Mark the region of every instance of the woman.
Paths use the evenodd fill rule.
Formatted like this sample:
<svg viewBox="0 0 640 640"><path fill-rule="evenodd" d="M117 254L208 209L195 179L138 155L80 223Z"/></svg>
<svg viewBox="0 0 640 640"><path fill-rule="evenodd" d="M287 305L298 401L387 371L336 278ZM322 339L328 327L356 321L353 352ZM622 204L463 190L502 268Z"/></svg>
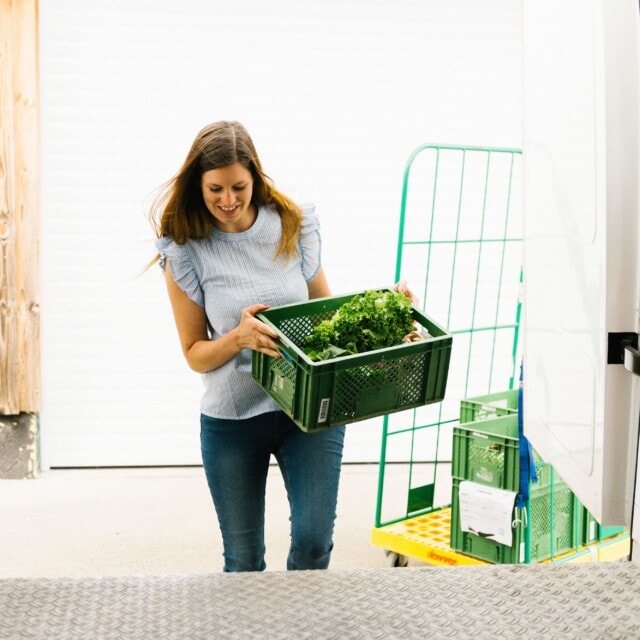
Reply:
<svg viewBox="0 0 640 640"><path fill-rule="evenodd" d="M252 141L241 123L222 120L200 130L178 174L166 184L152 211L158 237L156 242L182 350L190 368L202 374L205 388L201 403L201 447L204 469L218 518L224 545L224 571L259 571L265 569L264 523L266 479L271 455L275 457L283 475L291 510L291 538L287 569L326 569L330 562L344 435L344 426L308 434L300 430L251 377L252 349L279 358L277 334L254 316L270 307L331 295L321 264L319 226L313 206L300 207L275 188L264 172Z"/></svg>

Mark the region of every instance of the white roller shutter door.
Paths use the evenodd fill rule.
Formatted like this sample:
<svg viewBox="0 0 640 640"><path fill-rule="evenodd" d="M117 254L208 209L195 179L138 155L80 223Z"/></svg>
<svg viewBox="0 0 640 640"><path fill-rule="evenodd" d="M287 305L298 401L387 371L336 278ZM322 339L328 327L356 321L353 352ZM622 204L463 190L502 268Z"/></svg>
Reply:
<svg viewBox="0 0 640 640"><path fill-rule="evenodd" d="M316 203L323 227L324 264L335 294L388 283L394 271L402 168L413 147L425 141L504 146L520 146L520 5L510 0L411 1L353 0L207 2L44 0L40 4L44 330L44 404L41 416L44 467L199 464L198 411L201 383L182 358L162 278L157 267L141 276L140 271L154 254L152 233L144 214L152 191L178 169L196 132L206 123L225 118L243 121L254 138L266 169L283 190ZM347 461L378 461L380 442L380 420L349 426L345 455Z"/></svg>

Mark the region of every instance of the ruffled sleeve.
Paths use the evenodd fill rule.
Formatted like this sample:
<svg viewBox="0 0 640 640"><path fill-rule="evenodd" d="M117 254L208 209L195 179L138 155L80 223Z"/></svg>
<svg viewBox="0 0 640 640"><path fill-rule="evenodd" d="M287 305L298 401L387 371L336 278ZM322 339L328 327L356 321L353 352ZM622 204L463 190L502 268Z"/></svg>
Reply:
<svg viewBox="0 0 640 640"><path fill-rule="evenodd" d="M318 218L315 212L315 205L307 204L301 207L302 211L302 222L300 234L299 244L302 260L302 272L306 282L310 282L317 274L321 266L321 243L320 226Z"/></svg>
<svg viewBox="0 0 640 640"><path fill-rule="evenodd" d="M166 261L168 257L170 261L171 275L181 289L195 302L200 306L204 308L204 296L199 279L192 262L190 252L187 245L178 245L170 238L164 237L156 240L155 244L160 256L159 264L163 271L166 269Z"/></svg>

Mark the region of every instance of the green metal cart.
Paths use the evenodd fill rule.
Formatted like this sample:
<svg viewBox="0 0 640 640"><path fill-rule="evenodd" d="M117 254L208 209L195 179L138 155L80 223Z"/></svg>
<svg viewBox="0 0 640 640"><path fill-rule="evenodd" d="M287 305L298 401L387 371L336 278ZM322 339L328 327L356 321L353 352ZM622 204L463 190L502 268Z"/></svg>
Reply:
<svg viewBox="0 0 640 640"><path fill-rule="evenodd" d="M521 153L520 149L424 144L413 150L406 164L403 179L395 280L405 279L420 299L420 306L447 329L454 338L445 399L441 403L384 416L375 524L376 529L450 506L452 489L451 468L453 426L459 424L460 402L466 398L514 388L519 354L520 296L522 277ZM407 559L391 552L392 564L403 564Z"/></svg>
<svg viewBox="0 0 640 640"><path fill-rule="evenodd" d="M515 512L513 546L504 546L461 531L457 497L461 480L477 480L501 489L518 490L514 476L519 446L517 428L517 374L521 360L519 334L522 305L522 214L521 151L517 149L425 144L413 150L404 169L395 280L405 279L420 299L422 309L444 327L453 338L446 393L442 402L384 416L373 543L385 549L393 566L405 566L411 557L436 565L485 564L489 562L582 562L626 557L629 549L629 534L625 529L602 529L550 466L535 458L541 481L530 486L531 494L524 508ZM480 475L495 463L512 478L502 485Z"/></svg>

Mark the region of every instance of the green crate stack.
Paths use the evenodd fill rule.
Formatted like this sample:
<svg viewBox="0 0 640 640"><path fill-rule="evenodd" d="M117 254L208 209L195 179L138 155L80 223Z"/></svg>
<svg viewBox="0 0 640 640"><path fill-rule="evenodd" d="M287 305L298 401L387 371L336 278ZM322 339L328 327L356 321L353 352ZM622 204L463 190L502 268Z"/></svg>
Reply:
<svg viewBox="0 0 640 640"><path fill-rule="evenodd" d="M513 390L461 401L461 425L454 427L452 470L453 482L451 508L451 548L461 552L494 563L519 563L527 561L538 562L575 549L582 544L583 523L579 516L579 504L568 486L555 474L552 466L547 464L534 452L538 483L530 483L529 492L528 518L513 527L513 544L509 546L462 530L460 524L459 487L460 481L467 480L500 489L519 491L519 447L517 406L518 391Z"/></svg>
<svg viewBox="0 0 640 640"><path fill-rule="evenodd" d="M452 336L441 326L414 307L411 312L418 328L426 330L431 337L425 340L319 362L312 361L302 350L304 340L320 322L331 318L338 308L354 297L355 294L331 297L272 308L260 313L257 317L278 332L281 360L253 351L252 373L255 380L281 407L303 431L315 431L441 401L445 393L451 352Z"/></svg>

